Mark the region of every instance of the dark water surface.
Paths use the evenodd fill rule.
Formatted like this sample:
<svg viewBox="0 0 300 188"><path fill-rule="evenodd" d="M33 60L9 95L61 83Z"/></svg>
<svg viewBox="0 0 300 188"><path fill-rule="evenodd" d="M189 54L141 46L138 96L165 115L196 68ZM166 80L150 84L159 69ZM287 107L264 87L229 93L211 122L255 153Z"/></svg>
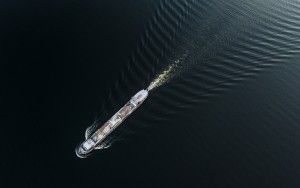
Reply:
<svg viewBox="0 0 300 188"><path fill-rule="evenodd" d="M0 165L4 175L0 179L0 187L64 187L227 187L300 187L300 56L300 2L296 0L256 0L243 2L236 0L175 0L139 1L127 0L23 1L13 0L0 2L1 48L0 54L3 95L1 105L3 109L2 134L2 157ZM93 123L100 126L137 91L146 87L160 73L175 62L179 62L176 70L165 84L153 90L147 100L110 138L114 141L109 149L94 152L88 159L77 159L74 150L77 144L84 139L84 130Z"/></svg>

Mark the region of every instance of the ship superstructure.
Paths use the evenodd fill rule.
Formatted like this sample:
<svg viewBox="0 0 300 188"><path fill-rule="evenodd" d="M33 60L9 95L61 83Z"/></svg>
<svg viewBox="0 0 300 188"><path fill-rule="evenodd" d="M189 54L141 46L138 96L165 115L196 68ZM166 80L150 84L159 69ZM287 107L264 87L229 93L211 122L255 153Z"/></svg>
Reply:
<svg viewBox="0 0 300 188"><path fill-rule="evenodd" d="M128 116L142 104L147 97L148 95L148 90L141 90L133 96L125 105L106 122L104 123L102 127L97 130L92 134L91 135L87 135L86 140L82 143L76 148L76 152L77 156L82 158L86 157L89 153L95 149L99 149L104 147L103 142L106 137L124 121Z"/></svg>

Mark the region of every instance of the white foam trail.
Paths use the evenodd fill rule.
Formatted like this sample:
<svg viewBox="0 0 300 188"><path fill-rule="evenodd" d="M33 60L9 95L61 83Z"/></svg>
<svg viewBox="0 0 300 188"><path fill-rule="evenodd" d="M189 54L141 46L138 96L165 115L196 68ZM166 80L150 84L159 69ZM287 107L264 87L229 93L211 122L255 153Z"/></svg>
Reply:
<svg viewBox="0 0 300 188"><path fill-rule="evenodd" d="M176 68L177 68L180 61L179 60L175 60L175 63L172 64L168 66L166 70L164 70L161 74L157 75L155 79L151 82L147 89L149 91L162 85L168 81L172 76L173 75Z"/></svg>

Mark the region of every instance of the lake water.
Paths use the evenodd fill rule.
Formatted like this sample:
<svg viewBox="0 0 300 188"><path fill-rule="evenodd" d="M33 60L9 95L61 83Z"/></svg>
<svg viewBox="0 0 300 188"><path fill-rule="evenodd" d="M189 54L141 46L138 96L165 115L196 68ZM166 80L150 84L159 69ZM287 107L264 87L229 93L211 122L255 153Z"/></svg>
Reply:
<svg viewBox="0 0 300 188"><path fill-rule="evenodd" d="M256 0L243 2L236 0L213 0L209 1L193 0L123 1L119 0L63 1L22 1L1 2L1 39L3 43L2 56L4 81L3 146L5 153L1 165L6 175L1 178L5 188L18 184L29 187L181 187L300 187L300 166L300 58L300 2L296 0ZM144 104L127 119L110 137L111 145L108 149L96 151L86 159L79 159L73 150L84 138L85 129L94 123L99 127L138 91L146 87L170 66L174 67L160 85L152 90Z"/></svg>

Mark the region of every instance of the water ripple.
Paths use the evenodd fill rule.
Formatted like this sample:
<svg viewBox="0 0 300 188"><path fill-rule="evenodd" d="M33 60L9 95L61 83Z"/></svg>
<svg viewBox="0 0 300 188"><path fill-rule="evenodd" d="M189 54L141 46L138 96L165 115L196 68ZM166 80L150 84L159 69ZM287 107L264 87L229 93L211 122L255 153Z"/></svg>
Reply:
<svg viewBox="0 0 300 188"><path fill-rule="evenodd" d="M103 115L98 119L99 123L107 118L104 114L110 114L118 108L110 104L122 104L136 91L146 87L149 83L158 73L187 52L187 57L182 64L184 71L165 86L152 93L150 102L146 103L142 114L137 117L127 120L135 127L139 127L142 121L143 127L151 127L158 121L166 121L173 116L198 105L204 102L208 102L214 97L231 88L236 87L243 82L256 77L262 72L271 70L275 66L282 64L289 58L298 53L300 49L300 4L297 0L285 1L249 1L241 3L237 0L217 0L207 1L185 0L161 0L154 15L147 26L135 51L128 62L124 63L124 67L107 97L103 102Z"/></svg>

